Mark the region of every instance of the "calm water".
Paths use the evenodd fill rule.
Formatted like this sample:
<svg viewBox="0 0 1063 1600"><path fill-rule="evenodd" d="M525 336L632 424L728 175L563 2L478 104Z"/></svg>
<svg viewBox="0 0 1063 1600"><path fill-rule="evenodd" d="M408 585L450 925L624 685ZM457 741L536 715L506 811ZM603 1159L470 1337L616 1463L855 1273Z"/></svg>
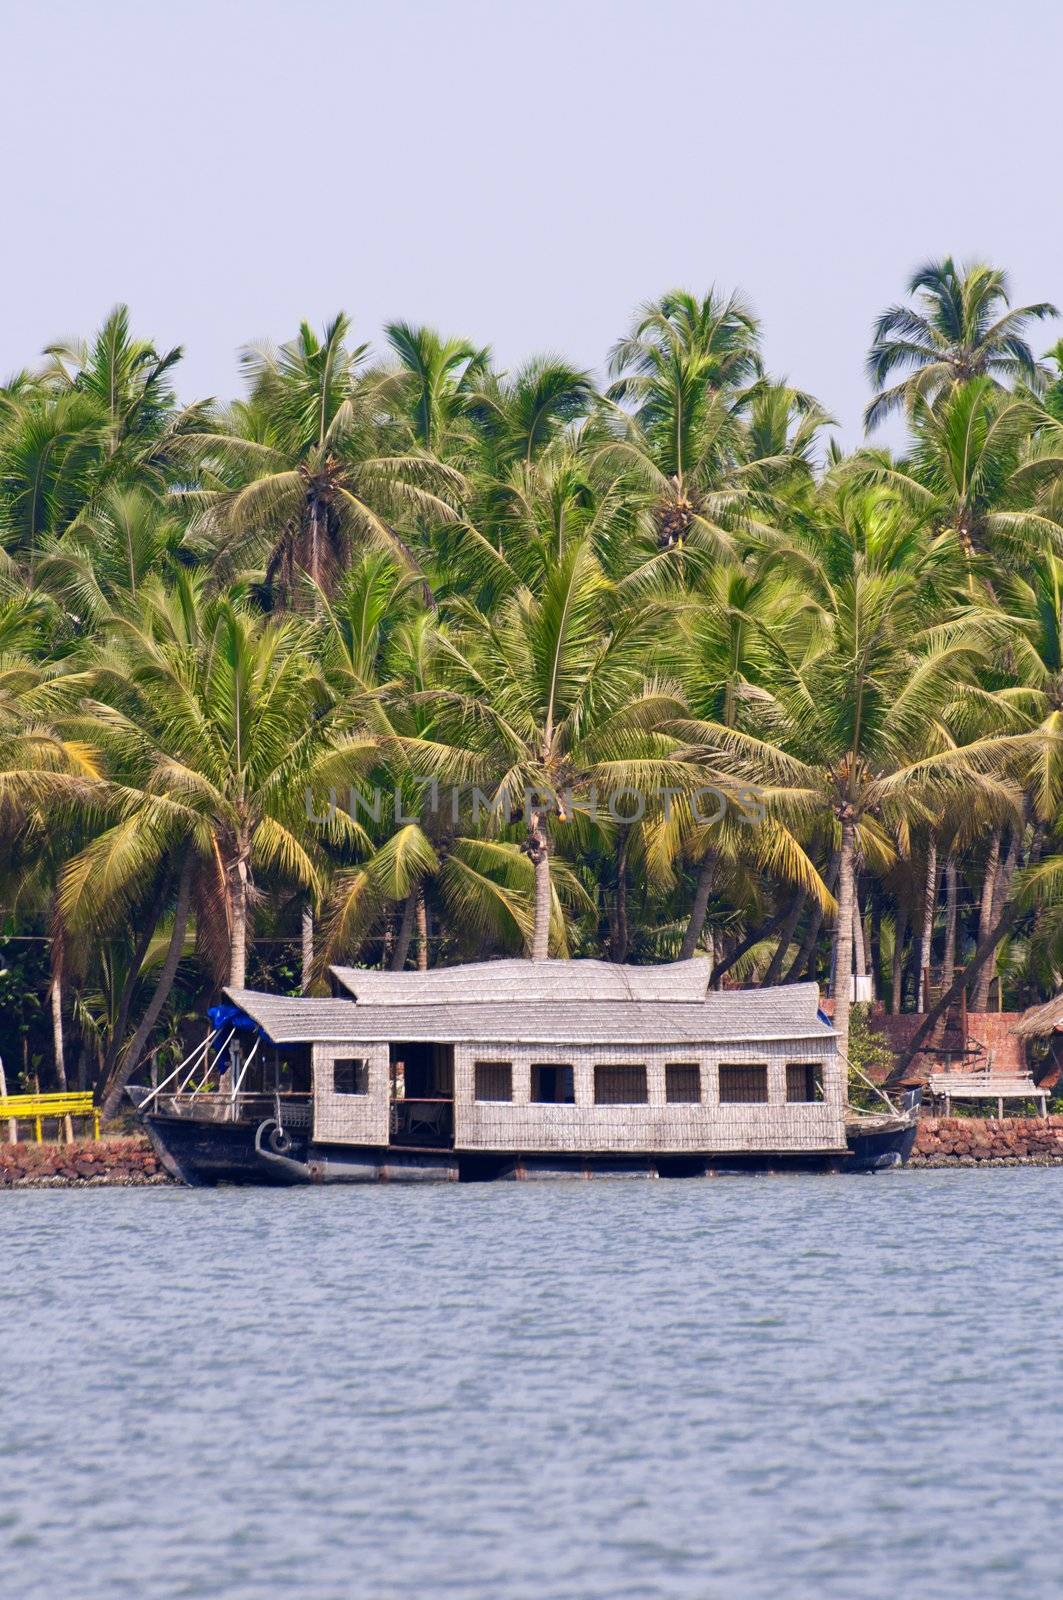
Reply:
<svg viewBox="0 0 1063 1600"><path fill-rule="evenodd" d="M0 1417L0 1592L26 1600L274 1600L435 1600L616 1600L888 1597L903 1589L923 1600L1058 1596L1061 1439L1058 1266L1063 1257L1063 1170L908 1172L883 1176L286 1192L151 1190L17 1193L0 1198L3 1405Z"/></svg>

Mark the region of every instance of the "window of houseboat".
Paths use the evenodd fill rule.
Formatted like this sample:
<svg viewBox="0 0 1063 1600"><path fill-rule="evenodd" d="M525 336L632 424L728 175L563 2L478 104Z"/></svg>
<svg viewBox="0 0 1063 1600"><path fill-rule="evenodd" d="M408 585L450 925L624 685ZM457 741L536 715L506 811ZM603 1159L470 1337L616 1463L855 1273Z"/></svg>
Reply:
<svg viewBox="0 0 1063 1600"><path fill-rule="evenodd" d="M648 1099L646 1069L644 1065L617 1064L595 1065L594 1074L595 1103L601 1105L646 1104Z"/></svg>
<svg viewBox="0 0 1063 1600"><path fill-rule="evenodd" d="M767 1103L769 1098L768 1091L768 1070L766 1065L747 1065L722 1064L719 1069L719 1098L721 1103Z"/></svg>
<svg viewBox="0 0 1063 1600"><path fill-rule="evenodd" d="M821 1065L815 1063L788 1063L786 1067L786 1101L792 1103L822 1102L823 1098L823 1082Z"/></svg>
<svg viewBox="0 0 1063 1600"><path fill-rule="evenodd" d="M566 1064L532 1064L531 1071L530 1099L534 1103L575 1104L573 1066Z"/></svg>
<svg viewBox="0 0 1063 1600"><path fill-rule="evenodd" d="M475 1066L475 1101L494 1102L512 1102L512 1064L508 1062L494 1061L476 1061Z"/></svg>
<svg viewBox="0 0 1063 1600"><path fill-rule="evenodd" d="M333 1063L333 1086L335 1094L352 1095L368 1095L368 1064L365 1060L349 1058L336 1058Z"/></svg>
<svg viewBox="0 0 1063 1600"><path fill-rule="evenodd" d="M665 1068L666 1084L666 1102L671 1103L701 1103L701 1071L698 1063L667 1063Z"/></svg>

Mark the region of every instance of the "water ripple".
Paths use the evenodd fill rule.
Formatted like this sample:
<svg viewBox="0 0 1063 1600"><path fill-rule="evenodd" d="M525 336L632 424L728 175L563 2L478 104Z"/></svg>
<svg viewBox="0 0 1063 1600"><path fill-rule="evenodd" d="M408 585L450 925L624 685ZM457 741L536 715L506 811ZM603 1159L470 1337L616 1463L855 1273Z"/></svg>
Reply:
<svg viewBox="0 0 1063 1600"><path fill-rule="evenodd" d="M716 1600L884 1600L903 1589L938 1600L1037 1600L1058 1593L1054 1544L1062 1417L1055 1352L1063 1177L1057 1170L992 1170L835 1178L283 1192L152 1190L14 1192L0 1206L4 1301L0 1585L23 1600L108 1600L125 1593L141 1600L361 1600Z"/></svg>

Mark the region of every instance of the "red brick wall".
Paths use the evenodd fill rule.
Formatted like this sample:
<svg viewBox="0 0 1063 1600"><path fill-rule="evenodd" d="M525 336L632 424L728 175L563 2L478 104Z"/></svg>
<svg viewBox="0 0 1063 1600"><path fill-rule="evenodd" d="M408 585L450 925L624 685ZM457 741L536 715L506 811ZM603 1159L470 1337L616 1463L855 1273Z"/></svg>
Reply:
<svg viewBox="0 0 1063 1600"><path fill-rule="evenodd" d="M1012 1076L1026 1070L1026 1061L1023 1041L1010 1032L1023 1013L974 1012L967 1015L968 1033L971 1039L979 1042L987 1053L992 1052L992 1072Z"/></svg>
<svg viewBox="0 0 1063 1600"><path fill-rule="evenodd" d="M964 1161L1035 1159L1063 1161L1063 1116L1056 1115L1046 1118L1006 1117L1002 1120L967 1117L937 1118L925 1117L920 1120L913 1157L914 1163L955 1160Z"/></svg>
<svg viewBox="0 0 1063 1600"><path fill-rule="evenodd" d="M967 1018L968 1041L981 1047L976 1054L969 1055L965 1066L959 1069L969 1071L985 1062L992 1051L992 1073L1012 1076L1027 1069L1023 1041L1013 1036L1010 1031L1023 1013L969 1012ZM891 1049L899 1056L904 1053L923 1019L923 1014L905 1013L897 1015L877 1013L870 1018L871 1025L884 1033ZM919 1060L921 1073L960 1064L946 1055L940 1059L921 1053Z"/></svg>
<svg viewBox="0 0 1063 1600"><path fill-rule="evenodd" d="M22 1184L103 1181L121 1183L166 1182L148 1139L141 1135L131 1136L79 1141L69 1145L56 1143L37 1144L30 1141L0 1144L0 1189Z"/></svg>

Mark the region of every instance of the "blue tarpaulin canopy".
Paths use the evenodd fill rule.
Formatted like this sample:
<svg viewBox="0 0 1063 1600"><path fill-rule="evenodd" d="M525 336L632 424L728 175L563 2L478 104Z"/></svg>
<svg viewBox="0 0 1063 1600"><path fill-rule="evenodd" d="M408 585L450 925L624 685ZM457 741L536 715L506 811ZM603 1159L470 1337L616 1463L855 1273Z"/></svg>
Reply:
<svg viewBox="0 0 1063 1600"><path fill-rule="evenodd" d="M241 1008L229 1002L223 1002L208 1008L208 1015L213 1026L217 1031L233 1028L240 1032L247 1031L258 1034L269 1043L272 1043L267 1033Z"/></svg>

